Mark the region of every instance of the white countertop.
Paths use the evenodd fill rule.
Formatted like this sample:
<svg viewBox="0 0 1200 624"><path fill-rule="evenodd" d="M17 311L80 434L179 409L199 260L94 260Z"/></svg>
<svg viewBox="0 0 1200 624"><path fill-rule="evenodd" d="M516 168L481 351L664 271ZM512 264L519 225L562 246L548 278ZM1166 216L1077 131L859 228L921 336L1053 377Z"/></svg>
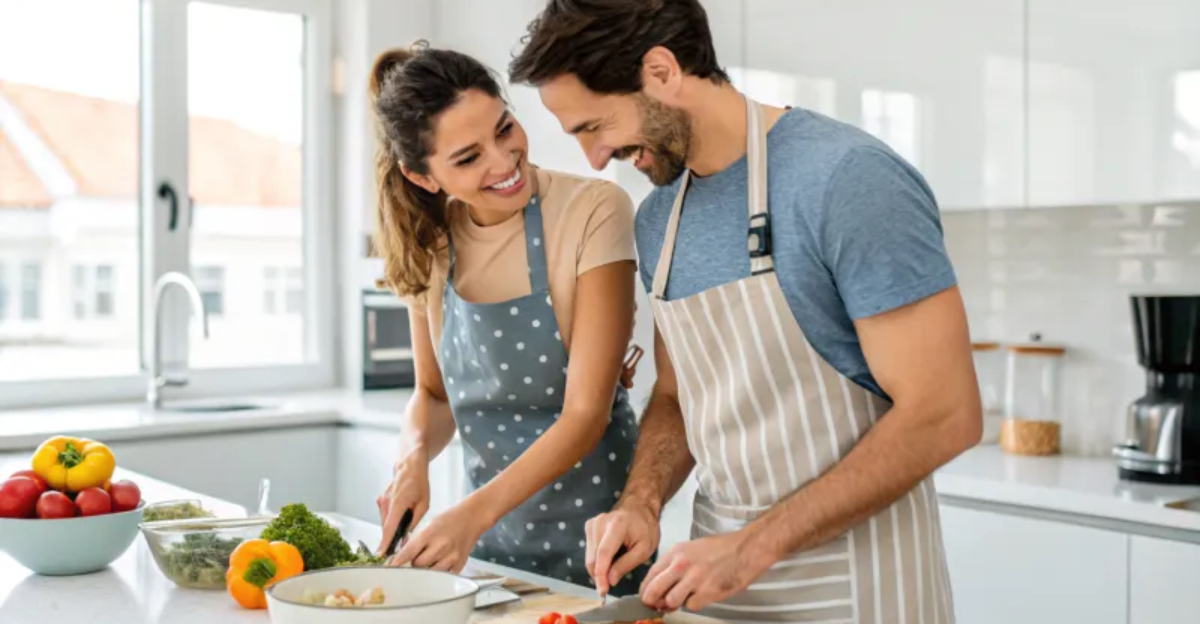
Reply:
<svg viewBox="0 0 1200 624"><path fill-rule="evenodd" d="M1027 508L1200 533L1200 513L1164 507L1165 502L1200 496L1200 487L1164 486L1120 481L1112 458L1059 456L1042 458L1013 457L1002 454L996 446L982 446L968 452L938 472L934 482L946 502L967 501ZM68 407L0 412L0 452L32 449L51 434L78 434L106 441L268 429L284 426L365 426L395 429L412 392L403 390L369 392L329 391L242 398L269 407L261 410L219 413L153 412L138 402L87 407Z"/></svg>
<svg viewBox="0 0 1200 624"><path fill-rule="evenodd" d="M156 566L143 538L139 535L126 553L105 570L96 573L66 577L50 577L33 574L0 551L0 624L214 624L269 624L269 614L264 610L245 610L236 605L226 592L179 588L166 578ZM242 515L246 511L238 506L205 496L135 473L118 469L119 477L132 479L139 485L147 501L200 498L205 506L223 515ZM491 564L473 563L473 567L540 584L560 593L587 598L595 594L593 589L566 584ZM360 539L374 545L379 539L379 527L337 514L327 514L351 544ZM26 467L25 454L0 455L0 474L7 474Z"/></svg>
<svg viewBox="0 0 1200 624"><path fill-rule="evenodd" d="M262 409L225 412L187 412L149 409L145 403L138 402L0 411L0 452L33 449L51 435L74 434L107 442L206 433L254 430L286 426L312 426L344 424L398 428L400 417L411 396L410 390L361 392L342 390L229 398L209 401L216 404L247 403L262 405ZM202 405L202 401L188 401L186 405Z"/></svg>

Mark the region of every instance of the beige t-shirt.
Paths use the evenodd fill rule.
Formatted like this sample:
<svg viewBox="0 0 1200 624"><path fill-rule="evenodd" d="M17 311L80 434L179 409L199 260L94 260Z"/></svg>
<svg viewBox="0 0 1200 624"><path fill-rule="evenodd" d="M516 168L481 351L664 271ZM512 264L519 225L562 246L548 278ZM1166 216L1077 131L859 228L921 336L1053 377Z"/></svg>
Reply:
<svg viewBox="0 0 1200 624"><path fill-rule="evenodd" d="M555 315L565 346L569 347L575 290L578 276L594 268L615 262L636 260L634 237L634 210L629 195L615 183L538 168L536 172L543 223L549 288ZM472 303L495 303L529 295L531 291L527 268L524 220L520 212L503 222L489 227L478 226L466 213L453 221L452 233L456 255L454 285L460 297ZM448 253L441 253L435 262L429 290L409 305L426 305L435 350L440 341L442 326L442 300L448 268ZM453 205L451 209L467 211L463 205Z"/></svg>

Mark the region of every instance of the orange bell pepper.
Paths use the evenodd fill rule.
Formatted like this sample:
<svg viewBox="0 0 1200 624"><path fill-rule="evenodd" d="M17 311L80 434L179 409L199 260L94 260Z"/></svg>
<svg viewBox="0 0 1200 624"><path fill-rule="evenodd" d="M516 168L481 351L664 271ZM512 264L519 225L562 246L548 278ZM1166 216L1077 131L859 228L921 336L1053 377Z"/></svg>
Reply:
<svg viewBox="0 0 1200 624"><path fill-rule="evenodd" d="M237 603L247 609L265 609L267 605L264 590L274 583L298 574L304 571L303 560L299 550L290 544L279 541L269 542L262 539L251 539L241 543L231 554L229 568L226 574L227 591Z"/></svg>
<svg viewBox="0 0 1200 624"><path fill-rule="evenodd" d="M115 459L110 449L103 444L84 438L77 438L58 436L45 441L34 453L31 464L33 471L45 480L50 488L62 491L77 492L90 487L100 487L110 479L115 469Z"/></svg>

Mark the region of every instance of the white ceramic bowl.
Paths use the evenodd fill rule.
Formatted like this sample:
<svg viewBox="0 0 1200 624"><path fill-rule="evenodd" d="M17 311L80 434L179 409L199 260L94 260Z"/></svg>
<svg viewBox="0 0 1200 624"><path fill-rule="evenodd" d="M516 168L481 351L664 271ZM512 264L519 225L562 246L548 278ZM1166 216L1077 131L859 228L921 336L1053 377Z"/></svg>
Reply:
<svg viewBox="0 0 1200 624"><path fill-rule="evenodd" d="M474 611L475 598L481 587L473 581L447 573L419 569L390 567L346 567L307 572L276 583L266 592L271 624L466 624ZM384 590L384 605L358 608L337 608L311 605L304 602L304 594L309 591L331 594L342 588L356 596L377 586Z"/></svg>

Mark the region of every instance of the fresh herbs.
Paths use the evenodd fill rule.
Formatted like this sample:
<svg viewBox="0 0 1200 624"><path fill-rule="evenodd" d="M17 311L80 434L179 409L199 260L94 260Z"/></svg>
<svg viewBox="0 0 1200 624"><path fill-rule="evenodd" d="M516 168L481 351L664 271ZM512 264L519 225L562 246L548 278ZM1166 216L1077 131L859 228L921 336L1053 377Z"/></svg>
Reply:
<svg viewBox="0 0 1200 624"><path fill-rule="evenodd" d="M353 562L356 558L349 546L336 529L323 519L310 511L304 504L297 503L284 506L276 517L260 534L261 539L286 542L296 547L303 557L305 570L316 570L334 567L340 563Z"/></svg>
<svg viewBox="0 0 1200 624"><path fill-rule="evenodd" d="M185 586L205 588L220 588L225 586L225 575L230 556L242 541L238 538L227 538L211 533L193 533L183 536L182 541L169 546L161 556L160 561L164 572L172 581Z"/></svg>
<svg viewBox="0 0 1200 624"><path fill-rule="evenodd" d="M190 501L176 504L155 505L143 510L143 522L153 522L167 520L175 520L192 519L212 517L213 515Z"/></svg>

